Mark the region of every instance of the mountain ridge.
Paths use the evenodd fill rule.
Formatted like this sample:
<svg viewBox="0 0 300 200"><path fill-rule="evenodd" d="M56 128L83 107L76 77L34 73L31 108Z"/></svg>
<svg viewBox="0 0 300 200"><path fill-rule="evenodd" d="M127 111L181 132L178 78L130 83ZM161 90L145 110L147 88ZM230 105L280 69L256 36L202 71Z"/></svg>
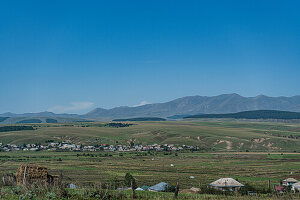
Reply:
<svg viewBox="0 0 300 200"><path fill-rule="evenodd" d="M51 112L29 113L20 114L8 113L0 114L1 117L36 117L40 116L45 117L68 117L83 119L109 120L123 118L146 117L156 117L167 118L171 116L182 115L195 115L200 113L205 114L223 114L254 110L276 110L283 111L300 112L300 95L288 97L283 96L275 97L271 97L263 95L258 95L254 97L244 97L235 93L230 94L223 94L215 96L202 96L198 95L181 97L167 102L148 104L134 107L122 106L109 109L100 108L96 108L87 113L82 115L72 114L56 114Z"/></svg>
<svg viewBox="0 0 300 200"><path fill-rule="evenodd" d="M300 96L284 97L285 96L275 97L271 97L263 95L259 95L254 97L244 97L235 93L230 94L224 94L216 96L198 96L200 95L182 97L165 103L157 103L134 107L118 107L110 109L97 108L83 116L86 118L96 118L100 119L103 118L110 119L117 118L140 117L167 117L175 115L190 115L202 113L209 114L222 114L239 112L253 110L276 110L296 112L300 112Z"/></svg>

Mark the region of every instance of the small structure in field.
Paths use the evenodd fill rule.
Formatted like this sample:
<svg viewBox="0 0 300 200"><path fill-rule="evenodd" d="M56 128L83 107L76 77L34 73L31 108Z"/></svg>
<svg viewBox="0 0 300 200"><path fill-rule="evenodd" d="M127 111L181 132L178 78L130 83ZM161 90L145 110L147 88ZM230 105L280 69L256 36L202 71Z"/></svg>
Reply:
<svg viewBox="0 0 300 200"><path fill-rule="evenodd" d="M59 176L53 176L49 174L47 169L48 168L37 165L31 164L22 164L18 169L16 173L16 180L18 185L23 185L36 183L43 184L54 184L58 183Z"/></svg>
<svg viewBox="0 0 300 200"><path fill-rule="evenodd" d="M291 186L299 181L295 180L297 179L292 178L288 178L282 181L282 183L283 186Z"/></svg>
<svg viewBox="0 0 300 200"><path fill-rule="evenodd" d="M147 191L149 188L149 186L144 185L139 188L144 189L142 190Z"/></svg>
<svg viewBox="0 0 300 200"><path fill-rule="evenodd" d="M210 187L220 190L225 191L236 191L240 189L240 188L244 186L244 185L235 180L236 179L230 178L223 178L219 179L209 184Z"/></svg>
<svg viewBox="0 0 300 200"><path fill-rule="evenodd" d="M171 185L167 184L169 183L162 182L160 183L155 185L148 188L148 191L160 192L164 192L168 190L170 187L171 189Z"/></svg>
<svg viewBox="0 0 300 200"><path fill-rule="evenodd" d="M285 189L283 186L279 185L280 186L275 186L275 192L278 193L282 193L286 190Z"/></svg>
<svg viewBox="0 0 300 200"><path fill-rule="evenodd" d="M292 191L296 192L296 191L300 192L300 182L298 182L292 185Z"/></svg>

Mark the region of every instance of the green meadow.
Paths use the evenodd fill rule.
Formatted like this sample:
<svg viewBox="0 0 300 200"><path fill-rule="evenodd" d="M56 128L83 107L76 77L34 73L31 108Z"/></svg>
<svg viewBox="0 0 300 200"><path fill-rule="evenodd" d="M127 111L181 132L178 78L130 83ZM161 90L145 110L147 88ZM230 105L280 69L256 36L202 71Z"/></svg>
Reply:
<svg viewBox="0 0 300 200"><path fill-rule="evenodd" d="M130 173L136 178L138 185L153 185L159 182L167 182L174 185L178 180L183 188L198 187L208 184L218 178L227 177L232 177L237 179L244 184L248 183L253 186L266 187L270 179L273 185L278 185L280 180L290 176L293 171L293 177L300 177L300 154L295 154L284 153L283 155L275 153L270 154L266 153L179 153L169 153L169 156L164 153L148 153L142 154L137 152L117 153L109 153L108 155L100 152L87 153L79 152L57 152L42 151L38 152L13 152L1 153L0 160L0 176L9 173L15 173L18 167L23 163L30 163L48 167L50 174L59 174L61 171L68 182L86 186L96 183L103 183L108 182L113 179L122 180L126 173ZM196 177L191 180L190 176Z"/></svg>
<svg viewBox="0 0 300 200"><path fill-rule="evenodd" d="M173 144L178 145L183 144L192 145L200 147L201 151L169 152L73 152L33 151L0 152L0 177L5 174L14 173L21 164L26 163L36 164L47 167L50 174L55 175L62 173L65 183L72 183L83 188L92 188L96 185L115 182L122 184L126 173L131 173L136 180L138 186L146 185L150 186L162 182L167 182L173 185L179 182L181 190L193 187L205 187L214 180L224 177L232 177L244 184L248 184L259 189L267 189L269 180L272 188L282 180L291 176L300 180L300 139L287 136L300 134L300 124L253 122L233 122L175 121L173 122L134 122L132 126L121 128L104 127L99 123L44 124L33 124L35 130L0 132L0 142L13 144L34 143L46 144L47 139L57 142L67 141L78 144L127 144L129 140L134 140L136 144ZM190 196L181 194L180 199L249 199L249 197L236 197L232 196L226 197L210 195L194 195ZM173 194L166 193L156 196L150 193L146 192L141 194L141 199L173 199ZM250 199L276 199L272 196L264 196ZM130 199L130 194L125 194L124 199ZM90 198L77 198L81 200Z"/></svg>
<svg viewBox="0 0 300 200"><path fill-rule="evenodd" d="M34 130L15 131L7 132L0 132L0 142L7 144L40 143L44 144L48 140L53 140L57 142L67 141L78 144L128 144L128 141L134 139L136 144L169 144L182 145L182 144L199 146L201 150L206 152L223 151L258 151L293 152L300 152L300 124L284 123L250 122L226 121L209 122L201 121L168 121L164 122L132 122L134 125L128 127L118 128L100 126L104 123L82 123L60 124L34 124Z"/></svg>

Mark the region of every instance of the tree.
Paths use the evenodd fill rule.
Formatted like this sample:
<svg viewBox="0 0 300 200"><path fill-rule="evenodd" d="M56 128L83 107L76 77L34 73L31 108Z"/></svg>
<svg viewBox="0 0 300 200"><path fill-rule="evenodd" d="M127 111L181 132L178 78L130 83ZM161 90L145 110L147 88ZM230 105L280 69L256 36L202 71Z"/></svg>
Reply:
<svg viewBox="0 0 300 200"><path fill-rule="evenodd" d="M131 187L132 185L132 180L134 179L132 175L130 173L126 173L125 178L125 184L126 186Z"/></svg>

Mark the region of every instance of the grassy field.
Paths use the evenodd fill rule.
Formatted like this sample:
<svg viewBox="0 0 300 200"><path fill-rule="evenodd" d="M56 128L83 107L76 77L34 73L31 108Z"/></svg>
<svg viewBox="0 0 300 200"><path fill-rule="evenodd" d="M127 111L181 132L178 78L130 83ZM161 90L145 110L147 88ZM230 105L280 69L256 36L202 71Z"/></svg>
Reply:
<svg viewBox="0 0 300 200"><path fill-rule="evenodd" d="M134 138L139 144L150 144L159 143L197 145L202 148L203 152L153 152L149 153L143 152L110 153L106 152L54 152L50 151L26 152L21 151L9 152L0 152L0 176L10 173L15 173L18 167L24 163L32 163L48 167L50 174L56 174L63 173L65 182L72 183L82 187L92 187L96 184L118 182L122 184L125 174L129 172L135 177L138 186L147 185L151 186L160 182L167 182L173 185L179 182L182 189L193 187L202 187L217 179L224 177L231 177L237 179L244 184L249 184L257 188L267 188L270 179L272 186L279 185L279 181L291 176L300 180L300 139L284 137L292 135L296 136L300 134L300 124L269 123L247 122L202 122L198 121L188 122L181 122L135 122L133 126L122 128L98 127L99 123L51 124L41 124L35 125L36 130L0 132L0 142L20 144L25 143L43 143L47 140L64 141L86 144L93 144L106 143L113 144L117 142L125 144L129 140ZM248 199L248 197L227 197L208 195L201 195L187 196L181 195L180 199ZM172 194L165 193L154 198L153 194L144 193L142 199L172 199ZM251 199L274 199L272 197L265 196ZM11 199L16 198L12 194ZM192 180L190 176L196 177Z"/></svg>
<svg viewBox="0 0 300 200"><path fill-rule="evenodd" d="M300 154L253 154L255 153L244 154L226 153L228 154L200 153L179 153L177 157L174 153L170 155L164 155L164 153L159 153L155 155L143 155L140 153L112 153L108 156L103 153L88 153L60 152L42 152L15 152L1 153L0 160L0 176L7 173L15 173L19 165L23 163L33 163L48 167L51 174L58 174L61 170L65 176L65 180L76 184L88 186L96 183L107 182L114 179L122 180L127 172L131 173L137 180L138 185L152 185L163 181L174 185L178 180L183 188L196 187L206 185L215 180L222 177L232 177L237 179L244 184L248 183L254 186L267 187L269 178L273 184L278 184L280 180L290 176L290 172L294 172L293 177L300 179ZM189 178L194 175L194 179ZM171 164L175 165L172 168Z"/></svg>
<svg viewBox="0 0 300 200"><path fill-rule="evenodd" d="M0 153L0 177L5 174L10 173L15 173L18 167L24 163L30 163L37 164L48 167L50 174L54 175L62 172L64 181L68 183L72 183L83 188L92 188L96 185L115 182L122 184L125 174L129 172L135 177L138 186L147 185L151 186L160 182L167 182L173 185L178 181L182 189L193 187L202 187L217 179L224 177L232 177L244 184L248 184L260 189L267 189L268 185L268 180L271 180L272 187L279 184L279 181L291 176L299 180L300 178L300 153L294 153L236 153L182 153L166 155L163 153L158 153L153 155L138 153L111 153L107 155L97 152L91 153L59 152L40 151L40 152L5 152ZM189 198L183 195L181 199L227 199L227 197L208 195L193 195ZM162 194L156 198L147 193L143 193L145 200L148 194L149 199L172 199L172 194ZM255 199L274 199L267 195L260 198L252 198ZM228 199L248 199L245 197L228 197ZM196 177L192 180L190 176ZM289 174L293 171L293 175Z"/></svg>
<svg viewBox="0 0 300 200"><path fill-rule="evenodd" d="M207 152L218 151L277 151L300 152L300 124L253 122L197 122L180 121L176 122L134 122L135 125L129 127L121 128L102 127L96 126L102 123L85 123L63 124L36 124L36 130L5 132L0 132L0 142L13 144L32 143L45 143L46 140L63 141L69 141L74 143L89 144L115 144L117 140L120 144L126 144L129 140L134 138L138 144L152 144L156 143L161 144L178 144L197 145Z"/></svg>

